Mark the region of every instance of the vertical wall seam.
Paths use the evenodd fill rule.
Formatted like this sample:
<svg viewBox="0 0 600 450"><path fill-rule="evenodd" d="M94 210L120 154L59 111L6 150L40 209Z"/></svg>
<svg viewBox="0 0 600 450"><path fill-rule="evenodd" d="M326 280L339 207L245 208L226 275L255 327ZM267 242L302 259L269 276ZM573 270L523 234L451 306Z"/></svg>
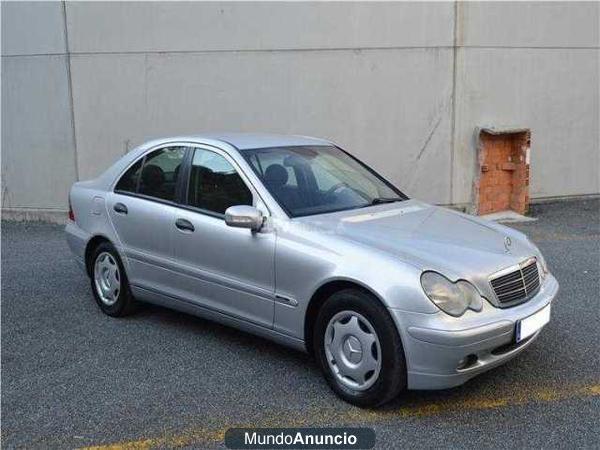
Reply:
<svg viewBox="0 0 600 450"><path fill-rule="evenodd" d="M67 80L69 100L70 113L72 136L74 152L74 159L75 177L76 181L79 181L79 171L78 152L76 135L73 90L71 70L71 56L69 44L67 19L66 10L66 1L61 1L64 27L63 26L65 45L67 68Z"/></svg>
<svg viewBox="0 0 600 450"><path fill-rule="evenodd" d="M451 112L451 121L450 170L450 195L449 204L455 204L454 189L454 177L455 155L455 145L456 141L455 137L456 119L456 95L457 73L457 54L458 44L457 40L458 30L458 0L454 0L454 7L453 45L452 49L453 55L451 104L452 105Z"/></svg>

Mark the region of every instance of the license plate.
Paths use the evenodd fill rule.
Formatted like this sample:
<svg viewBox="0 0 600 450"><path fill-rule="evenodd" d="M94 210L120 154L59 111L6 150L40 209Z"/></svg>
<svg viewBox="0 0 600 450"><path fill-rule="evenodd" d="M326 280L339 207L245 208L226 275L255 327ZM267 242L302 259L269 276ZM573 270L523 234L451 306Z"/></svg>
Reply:
<svg viewBox="0 0 600 450"><path fill-rule="evenodd" d="M518 321L516 325L516 341L517 343L533 335L550 321L550 305L547 306L530 316Z"/></svg>

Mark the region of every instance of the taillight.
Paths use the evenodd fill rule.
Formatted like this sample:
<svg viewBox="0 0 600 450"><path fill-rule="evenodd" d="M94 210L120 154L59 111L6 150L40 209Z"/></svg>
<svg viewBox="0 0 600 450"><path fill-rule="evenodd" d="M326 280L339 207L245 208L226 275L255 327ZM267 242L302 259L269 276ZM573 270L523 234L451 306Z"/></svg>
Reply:
<svg viewBox="0 0 600 450"><path fill-rule="evenodd" d="M73 211L70 198L69 199L69 207L68 216L69 220L74 221L75 221L75 217Z"/></svg>

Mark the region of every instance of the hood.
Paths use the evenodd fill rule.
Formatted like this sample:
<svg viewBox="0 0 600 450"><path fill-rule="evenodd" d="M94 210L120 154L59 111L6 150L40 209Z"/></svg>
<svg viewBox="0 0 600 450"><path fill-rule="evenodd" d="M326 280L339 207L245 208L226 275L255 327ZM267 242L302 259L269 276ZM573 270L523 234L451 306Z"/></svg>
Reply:
<svg viewBox="0 0 600 450"><path fill-rule="evenodd" d="M527 257L535 254L531 245L525 240L516 236L508 229L493 223L487 224L482 220L444 208L432 206L413 200L406 201L353 210L302 218L306 224L338 236L391 254L423 270L435 270L452 279L462 278L473 281L485 279L492 273L520 262ZM507 247L507 236L511 241Z"/></svg>

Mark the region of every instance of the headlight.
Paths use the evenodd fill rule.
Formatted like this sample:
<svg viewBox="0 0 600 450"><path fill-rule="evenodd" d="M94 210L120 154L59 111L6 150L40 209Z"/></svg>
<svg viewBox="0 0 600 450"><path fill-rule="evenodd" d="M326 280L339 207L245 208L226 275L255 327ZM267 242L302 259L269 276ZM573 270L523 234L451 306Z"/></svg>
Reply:
<svg viewBox="0 0 600 450"><path fill-rule="evenodd" d="M425 293L430 300L443 311L453 316L457 317L463 315L468 308L472 309L476 311L481 311L483 304L482 298L474 286L463 280L453 283L442 275L435 272L429 271L422 274L421 279L421 283Z"/></svg>
<svg viewBox="0 0 600 450"><path fill-rule="evenodd" d="M542 283L545 279L548 273L548 269L547 268L546 263L542 256L538 253L537 258L536 256L538 267L538 271L540 276L540 280Z"/></svg>
<svg viewBox="0 0 600 450"><path fill-rule="evenodd" d="M549 272L547 264L541 252L537 246L525 235L524 236L526 241L532 248L536 257L538 267L538 271L540 275L541 281L543 281Z"/></svg>

